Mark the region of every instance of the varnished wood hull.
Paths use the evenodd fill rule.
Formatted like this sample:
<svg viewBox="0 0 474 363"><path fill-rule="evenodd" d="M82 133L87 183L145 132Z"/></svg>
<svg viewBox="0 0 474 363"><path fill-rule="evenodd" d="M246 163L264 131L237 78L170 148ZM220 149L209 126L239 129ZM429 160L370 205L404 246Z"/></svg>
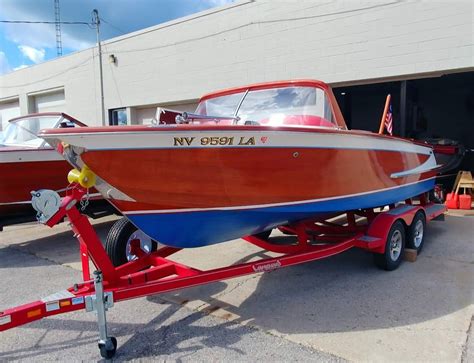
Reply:
<svg viewBox="0 0 474 363"><path fill-rule="evenodd" d="M21 150L13 150L4 148L5 150L0 149L0 228L5 225L17 222L30 221L35 219L36 212L31 205L31 191L41 189L49 189L56 190L64 188L67 184L66 176L71 167L65 160L52 149L48 150L25 149Z"/></svg>
<svg viewBox="0 0 474 363"><path fill-rule="evenodd" d="M120 191L127 198L113 198L112 203L147 234L165 244L182 247L195 247L227 240L258 232L275 226L325 213L372 207L393 203L427 191L433 187L436 164L431 148L403 140L365 133L322 129L221 126L201 127L196 128L116 129L111 132L100 129L87 131L87 135L57 131L46 136L50 142L63 141L72 147L63 154L67 157L79 150L79 162L86 165L111 188ZM209 145L208 140L217 140L215 145Z"/></svg>

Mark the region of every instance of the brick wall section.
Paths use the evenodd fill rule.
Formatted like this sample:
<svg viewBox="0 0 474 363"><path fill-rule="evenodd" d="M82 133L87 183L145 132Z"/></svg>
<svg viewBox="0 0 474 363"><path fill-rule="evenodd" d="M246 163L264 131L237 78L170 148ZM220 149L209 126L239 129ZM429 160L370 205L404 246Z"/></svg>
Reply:
<svg viewBox="0 0 474 363"><path fill-rule="evenodd" d="M249 83L281 79L304 78L321 79L329 83L351 83L391 77L413 77L420 74L452 72L474 69L474 7L472 1L399 1L391 0L371 2L363 1L289 1L258 0L238 2L224 8L218 8L104 42L104 72L106 108L174 102L180 100L192 100L209 91ZM93 125L100 116L98 68L94 49L88 49L65 57L11 73L0 77L0 99L56 87L65 86L67 112ZM118 61L117 66L108 62L108 54L114 54Z"/></svg>

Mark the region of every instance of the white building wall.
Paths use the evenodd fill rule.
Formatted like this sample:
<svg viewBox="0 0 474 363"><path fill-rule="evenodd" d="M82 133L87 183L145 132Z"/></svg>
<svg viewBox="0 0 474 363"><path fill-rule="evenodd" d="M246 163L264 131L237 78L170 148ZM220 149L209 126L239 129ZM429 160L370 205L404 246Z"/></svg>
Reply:
<svg viewBox="0 0 474 363"><path fill-rule="evenodd" d="M195 102L202 94L219 89L250 83L282 79L303 78L317 78L333 84L365 83L390 79L404 79L474 69L474 7L471 1L329 1L291 1L258 0L238 2L228 6L207 11L104 42L104 76L106 109L184 102ZM29 93L57 87L64 87L68 113L90 124L97 124L100 116L99 81L96 48L83 51L9 74L0 77L0 99L18 97L22 100ZM112 54L117 58L117 64L110 63L108 57Z"/></svg>
<svg viewBox="0 0 474 363"><path fill-rule="evenodd" d="M15 100L8 100L10 101L0 103L0 131L1 131L5 130L8 124L8 121L13 118L20 116L20 111L19 100L17 99Z"/></svg>

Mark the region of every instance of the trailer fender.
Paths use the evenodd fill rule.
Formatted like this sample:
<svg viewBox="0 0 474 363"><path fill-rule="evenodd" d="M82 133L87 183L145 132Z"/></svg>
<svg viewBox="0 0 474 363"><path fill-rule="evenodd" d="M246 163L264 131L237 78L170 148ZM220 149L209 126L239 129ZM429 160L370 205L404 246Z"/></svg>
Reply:
<svg viewBox="0 0 474 363"><path fill-rule="evenodd" d="M380 242L371 246L370 251L377 253L385 253L385 242L392 226L398 219L408 228L412 222L416 213L420 210L424 211L421 206L407 205L402 205L381 213L371 222L367 230L367 236L377 238Z"/></svg>

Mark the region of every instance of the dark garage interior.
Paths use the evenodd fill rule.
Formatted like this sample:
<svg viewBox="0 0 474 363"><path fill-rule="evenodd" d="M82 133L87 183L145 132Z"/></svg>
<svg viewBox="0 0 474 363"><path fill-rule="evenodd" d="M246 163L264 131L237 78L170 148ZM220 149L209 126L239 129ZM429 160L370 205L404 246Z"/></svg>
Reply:
<svg viewBox="0 0 474 363"><path fill-rule="evenodd" d="M390 93L392 97L394 135L419 139L435 138L455 140L464 145L467 151L459 168L448 172L451 177L441 178L440 182L449 190L454 182L454 174L459 170L474 171L474 152L468 150L474 148L474 72L465 72L428 78L335 88L334 91L349 128L368 130L377 132L384 106L386 95Z"/></svg>

